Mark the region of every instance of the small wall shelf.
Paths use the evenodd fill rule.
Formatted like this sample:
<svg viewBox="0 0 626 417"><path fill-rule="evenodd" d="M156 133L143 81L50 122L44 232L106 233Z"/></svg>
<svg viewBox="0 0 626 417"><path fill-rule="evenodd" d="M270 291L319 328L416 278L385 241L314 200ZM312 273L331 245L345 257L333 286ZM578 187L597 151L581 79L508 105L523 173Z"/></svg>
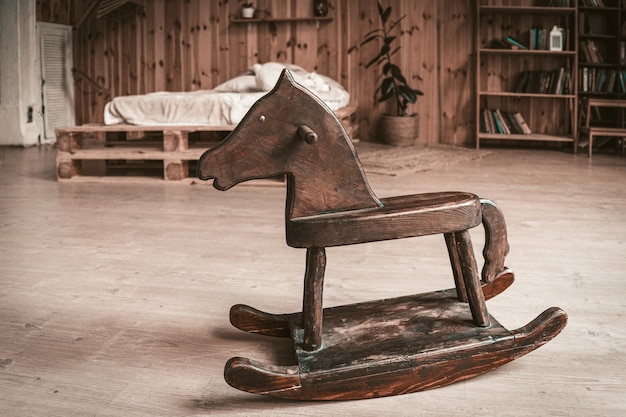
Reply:
<svg viewBox="0 0 626 417"><path fill-rule="evenodd" d="M316 17L313 16L309 17L288 17L266 18L232 18L230 22L234 24L240 24L263 23L276 23L299 22L329 22L333 20L333 18L328 16L320 17Z"/></svg>

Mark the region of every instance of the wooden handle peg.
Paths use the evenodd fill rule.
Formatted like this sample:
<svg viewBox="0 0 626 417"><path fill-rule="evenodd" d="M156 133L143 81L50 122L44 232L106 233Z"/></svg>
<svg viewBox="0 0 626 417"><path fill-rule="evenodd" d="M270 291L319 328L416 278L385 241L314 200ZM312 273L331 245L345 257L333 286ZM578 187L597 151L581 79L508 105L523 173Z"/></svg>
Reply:
<svg viewBox="0 0 626 417"><path fill-rule="evenodd" d="M298 134L306 143L311 145L317 142L318 138L318 136L312 129L305 125L300 125L298 128Z"/></svg>

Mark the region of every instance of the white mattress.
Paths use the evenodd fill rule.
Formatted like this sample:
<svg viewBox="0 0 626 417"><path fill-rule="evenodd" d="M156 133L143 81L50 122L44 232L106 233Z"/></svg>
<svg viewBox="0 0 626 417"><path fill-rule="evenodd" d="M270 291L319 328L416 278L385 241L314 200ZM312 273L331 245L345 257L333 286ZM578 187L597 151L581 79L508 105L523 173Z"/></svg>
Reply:
<svg viewBox="0 0 626 417"><path fill-rule="evenodd" d="M180 126L185 125L236 125L255 102L273 88L283 68L290 68L296 81L321 98L333 111L348 105L350 96L346 90L337 82L328 77L304 70L300 67L278 63L268 63L254 65L247 73L232 79L211 90L200 90L192 92L158 92L146 94L115 97L112 101L106 104L104 112L104 124L109 125L123 123L143 126L158 125Z"/></svg>

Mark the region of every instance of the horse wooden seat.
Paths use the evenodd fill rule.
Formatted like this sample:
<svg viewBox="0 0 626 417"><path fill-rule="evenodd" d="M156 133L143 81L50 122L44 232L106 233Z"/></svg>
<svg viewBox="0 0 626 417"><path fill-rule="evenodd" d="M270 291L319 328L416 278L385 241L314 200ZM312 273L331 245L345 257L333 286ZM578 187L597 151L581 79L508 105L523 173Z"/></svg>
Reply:
<svg viewBox="0 0 626 417"><path fill-rule="evenodd" d="M549 308L525 326L513 331L507 330L488 313L485 301L505 290L513 281L513 272L503 265L509 249L503 215L494 203L467 192L439 192L378 199L371 190L352 144L337 118L320 100L294 81L286 69L274 89L254 105L233 132L220 145L203 153L198 165L199 178L214 179L214 188L226 190L242 181L284 174L287 179L285 220L287 245L307 249L302 312L273 314L240 304L231 307L230 320L234 326L247 332L293 339L295 364L283 367L236 356L227 362L224 373L226 381L236 389L283 398L310 400L357 399L402 394L446 385L484 373L528 353L555 337L566 324L567 316L560 308ZM326 247L422 236L441 233L448 249L455 287L439 291L323 309L323 285L326 263ZM484 266L479 274L469 230L482 224L485 232Z"/></svg>
<svg viewBox="0 0 626 417"><path fill-rule="evenodd" d="M446 233L473 228L481 224L481 201L476 195L462 192L438 192L381 199L383 207L327 213L318 215L288 219L287 242L289 246L303 248L320 246L327 247Z"/></svg>

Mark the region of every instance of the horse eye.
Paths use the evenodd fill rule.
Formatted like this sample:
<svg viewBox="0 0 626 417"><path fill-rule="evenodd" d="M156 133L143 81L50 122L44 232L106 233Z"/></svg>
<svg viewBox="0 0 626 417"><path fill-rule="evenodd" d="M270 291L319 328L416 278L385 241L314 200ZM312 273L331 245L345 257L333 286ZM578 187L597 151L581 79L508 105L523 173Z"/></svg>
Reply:
<svg viewBox="0 0 626 417"><path fill-rule="evenodd" d="M266 116L262 115L259 117L259 121L261 122L264 122L265 121L265 117Z"/></svg>

